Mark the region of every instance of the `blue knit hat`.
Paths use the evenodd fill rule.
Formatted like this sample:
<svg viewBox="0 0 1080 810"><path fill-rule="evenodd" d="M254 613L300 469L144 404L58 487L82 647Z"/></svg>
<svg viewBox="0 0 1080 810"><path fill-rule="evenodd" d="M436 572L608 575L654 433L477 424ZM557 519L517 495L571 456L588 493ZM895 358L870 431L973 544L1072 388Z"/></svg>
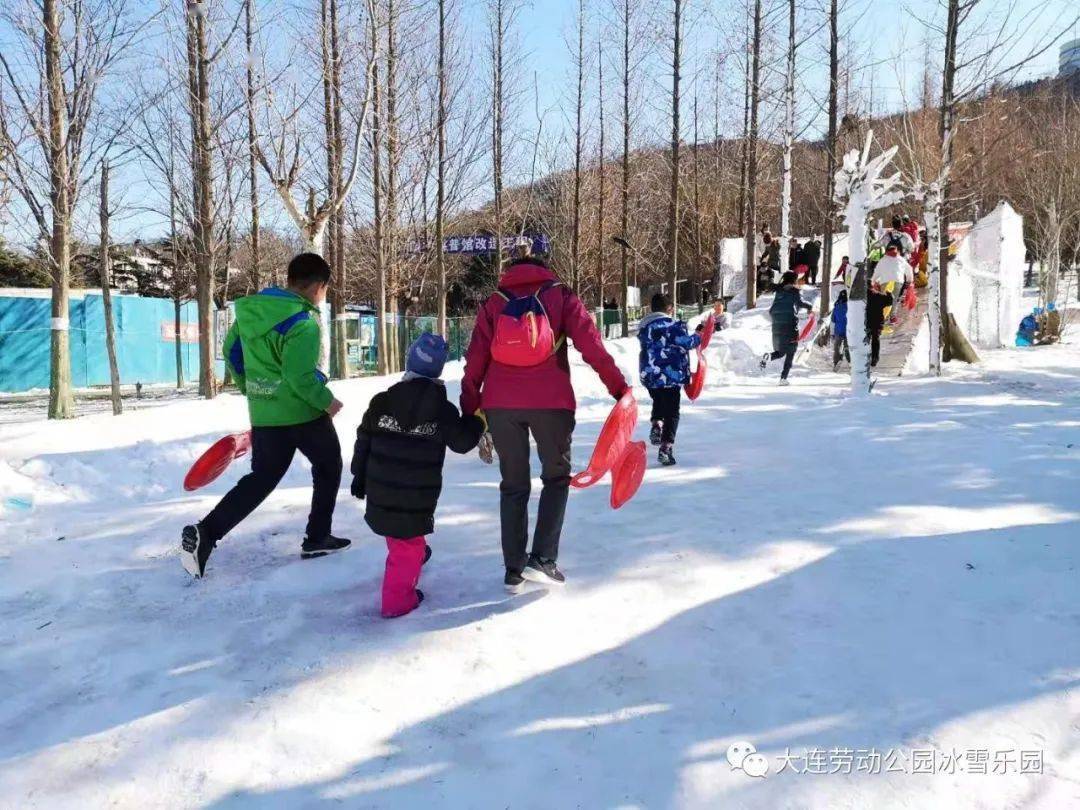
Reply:
<svg viewBox="0 0 1080 810"><path fill-rule="evenodd" d="M406 370L415 374L434 379L441 376L448 354L448 344L441 336L428 333L424 333L410 346L406 362Z"/></svg>

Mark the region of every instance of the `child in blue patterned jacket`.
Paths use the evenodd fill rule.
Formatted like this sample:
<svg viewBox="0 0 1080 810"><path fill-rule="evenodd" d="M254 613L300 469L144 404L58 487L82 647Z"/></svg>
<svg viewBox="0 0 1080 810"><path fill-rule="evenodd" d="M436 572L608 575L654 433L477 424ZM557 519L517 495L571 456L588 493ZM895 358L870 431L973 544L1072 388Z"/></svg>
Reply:
<svg viewBox="0 0 1080 810"><path fill-rule="evenodd" d="M696 334L690 334L686 323L673 319L671 302L665 295L658 293L651 299L651 313L643 318L639 324L638 335L640 346L640 378L653 400L650 439L653 445L659 445L659 462L668 467L676 463L673 452L678 425L682 386L690 380L689 352L700 345L702 339Z"/></svg>

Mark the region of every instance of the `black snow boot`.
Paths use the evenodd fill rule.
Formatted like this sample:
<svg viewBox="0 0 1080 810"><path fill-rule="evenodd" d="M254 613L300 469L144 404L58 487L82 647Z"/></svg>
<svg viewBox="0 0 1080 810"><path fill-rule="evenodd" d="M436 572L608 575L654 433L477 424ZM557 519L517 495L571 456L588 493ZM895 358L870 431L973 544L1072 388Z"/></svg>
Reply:
<svg viewBox="0 0 1080 810"><path fill-rule="evenodd" d="M771 359L771 353L764 353L759 363L759 367L761 370L765 370L768 364Z"/></svg>
<svg viewBox="0 0 1080 810"><path fill-rule="evenodd" d="M663 466L672 466L676 464L676 461L673 454L673 445L669 444L665 444L660 447L658 455L658 461Z"/></svg>
<svg viewBox="0 0 1080 810"><path fill-rule="evenodd" d="M561 571L557 568L555 560L546 559L530 555L529 561L522 573L524 579L544 585L561 585L565 584L565 578Z"/></svg>
<svg viewBox="0 0 1080 810"><path fill-rule="evenodd" d="M425 565L431 558L432 554L432 549L429 544L425 544L425 555L421 565Z"/></svg>
<svg viewBox="0 0 1080 810"><path fill-rule="evenodd" d="M321 557L333 553L344 550L350 547L351 541L346 539L334 537L333 535L329 535L321 540L313 540L309 538L305 538L302 545L301 558L306 559Z"/></svg>
<svg viewBox="0 0 1080 810"><path fill-rule="evenodd" d="M203 537L199 525L188 525L183 528L180 555L182 565L191 576L197 579L203 577L208 559L213 549L216 544Z"/></svg>
<svg viewBox="0 0 1080 810"><path fill-rule="evenodd" d="M659 446L662 441L662 427L660 422L653 422L651 427L649 436L650 442L653 446Z"/></svg>
<svg viewBox="0 0 1080 810"><path fill-rule="evenodd" d="M506 569L504 580L504 585L507 591L512 594L516 594L520 592L523 586L525 581L520 572L512 569Z"/></svg>

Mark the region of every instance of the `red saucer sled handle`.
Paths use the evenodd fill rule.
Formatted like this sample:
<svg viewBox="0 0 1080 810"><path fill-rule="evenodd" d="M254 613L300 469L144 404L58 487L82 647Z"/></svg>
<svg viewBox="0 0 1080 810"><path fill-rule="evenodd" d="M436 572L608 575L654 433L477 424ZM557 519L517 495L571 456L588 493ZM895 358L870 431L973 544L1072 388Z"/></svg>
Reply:
<svg viewBox="0 0 1080 810"><path fill-rule="evenodd" d="M638 408L632 390L628 389L615 405L604 423L586 470L573 476L570 483L576 488L586 488L596 483L616 464L627 445L632 435L638 419Z"/></svg>
<svg viewBox="0 0 1080 810"><path fill-rule="evenodd" d="M647 466L647 449L644 440L627 444L612 470L612 484L610 498L610 504L613 509L618 509L634 497L641 485Z"/></svg>
<svg viewBox="0 0 1080 810"><path fill-rule="evenodd" d="M703 351L708 347L715 331L716 323L715 314L710 314L704 322L704 327L701 335L700 350Z"/></svg>
<svg viewBox="0 0 1080 810"><path fill-rule="evenodd" d="M251 446L251 432L247 431L224 437L216 442L196 460L184 479L183 486L186 491L194 491L209 484L215 480L226 470L233 460L246 454Z"/></svg>
<svg viewBox="0 0 1080 810"><path fill-rule="evenodd" d="M705 384L707 372L707 363L704 355L699 349L697 368L693 373L690 380L684 385L684 391L690 401L694 401L700 396Z"/></svg>
<svg viewBox="0 0 1080 810"><path fill-rule="evenodd" d="M815 314L811 313L806 323L801 330L798 337L798 341L802 342L809 338L813 333L817 322L817 318Z"/></svg>

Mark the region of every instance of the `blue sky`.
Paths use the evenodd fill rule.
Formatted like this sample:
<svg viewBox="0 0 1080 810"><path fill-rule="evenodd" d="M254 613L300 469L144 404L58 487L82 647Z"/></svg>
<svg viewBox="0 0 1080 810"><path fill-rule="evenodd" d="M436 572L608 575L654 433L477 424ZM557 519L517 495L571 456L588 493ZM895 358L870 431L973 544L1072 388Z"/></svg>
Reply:
<svg viewBox="0 0 1080 810"><path fill-rule="evenodd" d="M875 114L903 107L904 96L914 99L921 81L927 32L922 20L942 18L937 0L851 0L841 1L843 46L863 68L852 82L864 113L872 96ZM577 0L533 0L522 5L516 34L523 57L519 77L524 88L515 126L519 140L527 140L537 129L536 105L544 112L544 131L550 141L565 135L572 109L573 63L566 39L573 39ZM684 0L688 19L684 55L684 131L689 138L689 102L695 70L712 76L705 64L718 42L736 42L743 27L745 0ZM824 32L813 30L824 21L824 0L799 0L798 21L800 37L807 37L800 50L800 125L807 136L816 136L824 124L820 111L825 99ZM638 86L642 116L639 128L639 140L657 143L667 140L667 94L670 89L670 64L660 45L643 68ZM1019 31L1015 53L1026 52L1058 32L1054 27L1077 16L1071 0L1044 0L1027 8L1022 0L1020 14L1033 14ZM741 126L741 88L737 65L742 54L732 53L722 134L734 134ZM656 41L663 44L670 21L671 0L636 0L640 14L651 8L656 21L648 29ZM486 39L483 0L462 0L464 26L481 50ZM161 222L151 215L129 216L116 224L123 237L152 236L161 231ZM25 243L27 235L23 213L16 203L0 223L0 231L9 241ZM1058 50L1056 45L1023 69L1021 79L1056 73ZM766 1L771 29L778 42L786 37L786 2ZM606 80L611 130L617 125L619 80L612 66ZM587 48L592 52L599 10L610 10L612 0L586 0L590 21ZM990 20L1008 6L1009 0L983 0ZM266 212L271 220L279 214L277 201L267 192ZM122 188L127 181L131 194L139 195L137 179L120 177L115 182ZM931 59L940 54L940 45L930 41ZM705 131L711 131L711 113L703 113ZM0 42L11 34L0 20ZM558 153L566 165L572 157L561 149ZM596 115L590 100L589 121ZM157 5L147 0L147 9ZM712 104L703 100L703 110Z"/></svg>

